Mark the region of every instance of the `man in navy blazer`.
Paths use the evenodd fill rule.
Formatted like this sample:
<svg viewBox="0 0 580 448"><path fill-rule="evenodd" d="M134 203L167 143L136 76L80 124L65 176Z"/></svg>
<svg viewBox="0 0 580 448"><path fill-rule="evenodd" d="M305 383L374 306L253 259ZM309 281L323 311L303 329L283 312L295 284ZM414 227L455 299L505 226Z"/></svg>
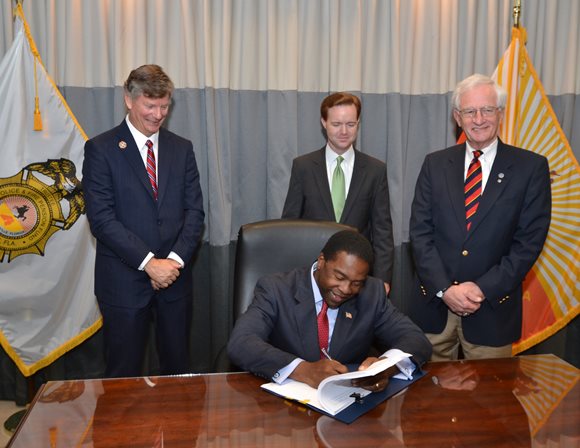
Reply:
<svg viewBox="0 0 580 448"><path fill-rule="evenodd" d="M434 347L433 360L455 359L460 345L465 358L511 357L511 344L520 338L522 322L522 282L542 250L549 228L551 213L551 192L548 160L541 155L505 144L497 137L508 94L494 80L482 75L473 75L459 83L453 95L453 116L466 135L467 142L427 155L417 181L410 222L410 235L416 271L416 283L411 295L410 315L427 334ZM480 151L482 193L468 231L466 219L466 199L464 183L475 151Z"/></svg>
<svg viewBox="0 0 580 448"><path fill-rule="evenodd" d="M375 259L371 274L384 280L388 292L392 278L394 247L386 167L384 163L355 149L353 145L357 136L361 111L361 103L358 97L346 92L337 92L326 97L321 104L321 122L327 137L327 145L321 149L296 158L293 163L287 196L281 218L294 219L307 219L335 221L355 227L372 242ZM345 157L342 166L345 172L346 190L346 201L340 217L336 216L331 197L331 180L338 156Z"/></svg>
<svg viewBox="0 0 580 448"><path fill-rule="evenodd" d="M95 293L102 313L107 377L140 376L142 367L150 321L154 315L156 325L156 338L161 374L177 374L187 372L189 365L189 338L192 309L192 259L203 229L204 213L198 170L191 142L176 135L161 127L168 113L174 84L158 65L144 65L132 71L125 84L125 103L129 114L120 125L86 142L83 170L83 185L89 223L97 242L95 273Z"/></svg>
<svg viewBox="0 0 580 448"><path fill-rule="evenodd" d="M253 301L246 312L237 320L228 344L228 353L232 362L243 369L277 382L290 378L303 382L315 387L326 377L347 371L345 364L360 363L363 369L377 360L368 354L374 341L383 349L398 349L413 355L412 360L397 366L409 373L426 361L431 353L431 346L421 330L406 316L397 310L388 300L381 280L367 276L373 260L372 247L366 238L356 231L345 230L334 234L328 241L313 266L296 269L289 272L265 276L258 281ZM323 311L323 303L327 304L329 328L328 351L322 356L316 317ZM358 384L373 391L384 390L392 371Z"/></svg>

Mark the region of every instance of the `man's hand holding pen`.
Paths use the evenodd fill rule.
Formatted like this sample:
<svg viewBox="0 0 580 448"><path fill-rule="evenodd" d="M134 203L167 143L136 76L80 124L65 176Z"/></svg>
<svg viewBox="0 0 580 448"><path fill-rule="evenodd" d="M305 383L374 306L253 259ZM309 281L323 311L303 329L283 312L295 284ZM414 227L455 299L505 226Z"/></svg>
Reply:
<svg viewBox="0 0 580 448"><path fill-rule="evenodd" d="M307 384L315 388L325 379L330 376L349 372L348 368L339 362L332 359L326 350L322 349L323 358L315 362L310 362L304 361L299 364L289 377L293 379ZM351 380L354 387L360 387L373 392L379 392L383 390L387 387L390 377L398 373L399 369L395 365L374 376ZM368 357L360 365L358 370L365 370L380 358Z"/></svg>
<svg viewBox="0 0 580 448"><path fill-rule="evenodd" d="M293 379L307 384L314 388L317 388L321 381L332 375L340 374L348 372L348 368L339 362L328 358L324 358L315 362L304 361L299 363L289 377Z"/></svg>

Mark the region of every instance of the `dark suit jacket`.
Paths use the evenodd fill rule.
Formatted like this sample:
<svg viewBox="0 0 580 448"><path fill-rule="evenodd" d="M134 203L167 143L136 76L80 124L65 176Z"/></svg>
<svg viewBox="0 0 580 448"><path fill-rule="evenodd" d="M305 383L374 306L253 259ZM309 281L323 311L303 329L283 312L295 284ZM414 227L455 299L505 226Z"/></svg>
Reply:
<svg viewBox="0 0 580 448"><path fill-rule="evenodd" d="M159 198L155 201L143 161L125 120L120 125L86 142L83 170L83 186L89 223L97 242L95 273L95 293L99 301L112 305L130 308L142 308L154 295L148 274L137 269L149 252L160 258L165 258L172 251L178 254L186 264L177 280L169 287L157 292L157 297L166 300L172 300L191 294L192 276L190 262L203 228L204 212L198 171L191 142L178 136L163 128L159 131L158 174Z"/></svg>
<svg viewBox="0 0 580 448"><path fill-rule="evenodd" d="M228 353L232 362L238 366L269 379L280 369L299 357L307 361L316 361L320 359L317 331L316 311L309 267L294 270L287 273L265 276L258 281L253 301L249 308L237 321L228 344ZM398 311L386 297L382 281L369 276L365 285L358 295L341 306L336 321L329 350L330 356L344 364L359 363L365 359L374 341L387 348L396 348L412 354L415 362L420 365L430 358L431 345L422 332L409 318Z"/></svg>
<svg viewBox="0 0 580 448"><path fill-rule="evenodd" d="M370 156L355 150L355 159L351 182L340 222L354 227L372 242L375 259L372 275L390 283L392 279L394 248L386 168L384 163ZM293 163L289 187L282 215L285 219L306 219L335 221L335 217L326 169L325 146L323 148L295 159Z"/></svg>
<svg viewBox="0 0 580 448"><path fill-rule="evenodd" d="M410 223L410 236L418 279L412 294L411 316L426 333L441 333L447 320L447 306L434 294L456 282L473 281L481 288L486 298L477 312L463 319L464 337L471 343L490 346L506 345L519 339L521 334L522 306L522 281L541 252L549 228L551 213L551 189L547 159L530 151L503 144L500 140L490 175L469 233L466 229L464 201L464 169L465 143L427 155L417 182Z"/></svg>

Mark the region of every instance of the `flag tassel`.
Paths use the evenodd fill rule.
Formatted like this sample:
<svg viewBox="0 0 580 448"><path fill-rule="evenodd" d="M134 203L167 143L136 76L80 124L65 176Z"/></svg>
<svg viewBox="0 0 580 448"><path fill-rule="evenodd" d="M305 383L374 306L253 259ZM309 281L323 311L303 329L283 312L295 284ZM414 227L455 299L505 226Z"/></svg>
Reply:
<svg viewBox="0 0 580 448"><path fill-rule="evenodd" d="M37 63L36 56L35 54L34 63L34 71L35 93L35 105L33 119L33 131L42 131L42 121L40 109L39 104L38 87L37 66L36 68Z"/></svg>
<svg viewBox="0 0 580 448"><path fill-rule="evenodd" d="M34 118L33 125L33 130L36 131L42 131L43 127L42 126L42 119L40 110L39 105L39 99L37 95L35 98Z"/></svg>

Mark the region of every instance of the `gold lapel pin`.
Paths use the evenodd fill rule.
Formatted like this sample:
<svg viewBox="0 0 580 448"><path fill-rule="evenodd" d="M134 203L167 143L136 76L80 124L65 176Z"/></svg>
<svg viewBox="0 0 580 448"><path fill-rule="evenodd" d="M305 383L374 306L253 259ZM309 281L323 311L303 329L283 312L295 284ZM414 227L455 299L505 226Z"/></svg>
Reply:
<svg viewBox="0 0 580 448"><path fill-rule="evenodd" d="M345 317L349 319L352 319L352 314L349 312L345 312Z"/></svg>
<svg viewBox="0 0 580 448"><path fill-rule="evenodd" d="M124 141L120 141L118 144L119 148L123 150L124 149L127 147L127 143Z"/></svg>

